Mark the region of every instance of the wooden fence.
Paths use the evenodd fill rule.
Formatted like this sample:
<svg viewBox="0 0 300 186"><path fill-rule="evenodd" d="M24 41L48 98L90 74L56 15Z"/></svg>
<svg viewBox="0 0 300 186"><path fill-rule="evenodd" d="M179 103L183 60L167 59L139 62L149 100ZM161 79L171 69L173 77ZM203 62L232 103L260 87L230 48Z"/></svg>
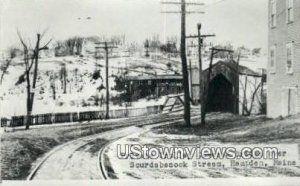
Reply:
<svg viewBox="0 0 300 186"><path fill-rule="evenodd" d="M31 117L31 125L56 124L71 122L87 121L96 120L101 120L105 118L106 111L85 111L85 112L81 112L61 113L52 113L33 115ZM143 108L134 108L114 110L110 110L109 115L111 119L122 118L133 117L144 116L161 113L162 109L162 106L158 105L159 106L151 106ZM22 115L24 116L12 116L11 119L7 118L1 118L1 127L9 126L12 127L24 126L26 122L26 116Z"/></svg>

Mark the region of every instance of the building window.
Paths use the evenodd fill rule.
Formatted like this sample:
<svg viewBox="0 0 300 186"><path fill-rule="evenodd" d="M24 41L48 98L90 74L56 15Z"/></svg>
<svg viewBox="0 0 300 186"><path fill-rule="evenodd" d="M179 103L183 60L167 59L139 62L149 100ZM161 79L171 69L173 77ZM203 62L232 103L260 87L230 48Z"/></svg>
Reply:
<svg viewBox="0 0 300 186"><path fill-rule="evenodd" d="M287 44L286 49L286 61L287 73L293 73L293 45L294 44L291 43Z"/></svg>
<svg viewBox="0 0 300 186"><path fill-rule="evenodd" d="M294 12L293 13L294 9L294 0L288 0L286 1L287 3L287 23L289 23L293 22Z"/></svg>
<svg viewBox="0 0 300 186"><path fill-rule="evenodd" d="M277 8L276 4L276 0L271 0L271 27L275 27L276 25L276 12Z"/></svg>
<svg viewBox="0 0 300 186"><path fill-rule="evenodd" d="M273 73L275 72L276 60L276 47L274 46L273 45L270 49L270 72Z"/></svg>

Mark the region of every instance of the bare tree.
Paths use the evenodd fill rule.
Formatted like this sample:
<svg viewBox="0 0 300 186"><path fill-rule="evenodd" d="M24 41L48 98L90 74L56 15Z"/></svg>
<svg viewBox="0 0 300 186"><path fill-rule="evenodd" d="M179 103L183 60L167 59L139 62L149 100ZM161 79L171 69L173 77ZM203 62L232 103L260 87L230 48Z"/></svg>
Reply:
<svg viewBox="0 0 300 186"><path fill-rule="evenodd" d="M70 38L65 41L66 48L67 46L68 54L70 55L74 55L74 50L76 43L76 38Z"/></svg>
<svg viewBox="0 0 300 186"><path fill-rule="evenodd" d="M76 42L75 46L76 48L76 53L77 55L81 55L84 41L84 38L80 37L77 37L75 38Z"/></svg>
<svg viewBox="0 0 300 186"><path fill-rule="evenodd" d="M9 57L11 59L13 59L17 56L19 49L15 47L10 47L8 51Z"/></svg>
<svg viewBox="0 0 300 186"><path fill-rule="evenodd" d="M137 51L138 53L139 48L138 50L139 47L137 43L135 42L130 43L127 47L127 51L129 56L133 56Z"/></svg>
<svg viewBox="0 0 300 186"><path fill-rule="evenodd" d="M52 94L53 100L56 100L56 88L55 84L56 80L56 75L53 71L49 78L50 80L50 87L52 91Z"/></svg>
<svg viewBox="0 0 300 186"><path fill-rule="evenodd" d="M34 48L31 48L31 44L26 43L22 37L19 31L18 32L18 36L21 43L23 47L23 51L24 59L23 59L25 66L25 72L19 77L21 77L25 78L27 85L27 111L26 124L25 129L28 130L31 123L31 116L33 107L35 92L36 85L38 73L38 65L39 55L40 51L49 49L48 48L48 46L52 40L51 38L45 45L41 45L41 41L45 33L45 31L43 34L37 33L36 36L36 44Z"/></svg>
<svg viewBox="0 0 300 186"><path fill-rule="evenodd" d="M241 102L242 108L242 115L247 116L251 115L254 106L255 100L256 100L260 101L257 99L261 85L262 85L261 82L257 81L257 78L254 79L254 82L253 82L248 79L248 75L245 76L245 81L240 80L240 82L242 89L243 97L239 99L240 104ZM250 93L250 95L248 94L246 93Z"/></svg>
<svg viewBox="0 0 300 186"><path fill-rule="evenodd" d="M149 50L150 44L148 39L144 42L145 52L145 57L149 57Z"/></svg>
<svg viewBox="0 0 300 186"><path fill-rule="evenodd" d="M63 93L65 94L68 92L66 91L67 85L67 74L66 65L64 64L63 63L61 67L60 74L61 86L63 90Z"/></svg>
<svg viewBox="0 0 300 186"><path fill-rule="evenodd" d="M56 57L61 56L66 56L68 53L65 43L61 41L56 41L55 46L54 44L55 55Z"/></svg>
<svg viewBox="0 0 300 186"><path fill-rule="evenodd" d="M1 86L4 78L4 76L7 72L12 60L10 59L6 59L4 63L3 64L2 63L0 67L1 73L0 84Z"/></svg>
<svg viewBox="0 0 300 186"><path fill-rule="evenodd" d="M9 59L7 59L0 65L1 75L0 80L0 84L1 86L5 75L6 74L7 74L9 66L11 65L12 59L14 59L17 55L18 49L16 47L12 47L8 49L8 51Z"/></svg>

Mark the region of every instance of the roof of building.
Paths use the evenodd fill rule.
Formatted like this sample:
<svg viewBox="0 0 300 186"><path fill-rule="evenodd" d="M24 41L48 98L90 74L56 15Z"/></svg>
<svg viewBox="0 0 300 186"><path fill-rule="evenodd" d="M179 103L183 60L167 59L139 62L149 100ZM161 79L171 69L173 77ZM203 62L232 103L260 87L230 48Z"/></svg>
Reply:
<svg viewBox="0 0 300 186"><path fill-rule="evenodd" d="M252 76L256 77L260 77L263 76L259 73L258 73L247 67L242 65L239 65L239 74L244 75ZM237 62L236 62L233 60L221 60L212 65L213 69L216 66L224 64L225 65L231 69L235 71L237 70ZM204 70L204 71L208 71L208 68Z"/></svg>
<svg viewBox="0 0 300 186"><path fill-rule="evenodd" d="M182 79L182 75L178 75L167 74L163 75L158 75L154 76L149 75L145 76L129 76L125 77L126 80L133 81L158 80L180 80ZM258 73L245 66L241 65L239 65L239 74L244 75L246 75L256 77L261 77L261 74ZM219 65L225 65L229 68L235 71L237 70L237 63L233 60L225 60L227 61L220 60L212 65L212 68ZM208 68L206 68L203 72L208 71Z"/></svg>
<svg viewBox="0 0 300 186"><path fill-rule="evenodd" d="M151 76L150 75L144 76L128 76L124 79L129 80L135 80L139 81L146 80L180 80L182 79L182 75L178 75L166 74L167 75L163 75Z"/></svg>

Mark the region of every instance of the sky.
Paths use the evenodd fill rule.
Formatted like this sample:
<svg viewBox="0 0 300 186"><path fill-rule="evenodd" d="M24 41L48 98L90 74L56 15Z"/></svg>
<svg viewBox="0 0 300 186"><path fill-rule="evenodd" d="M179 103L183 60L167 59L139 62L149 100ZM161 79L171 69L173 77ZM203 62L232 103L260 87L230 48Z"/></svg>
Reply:
<svg viewBox="0 0 300 186"><path fill-rule="evenodd" d="M162 11L180 11L180 5L165 5L161 4L161 0L1 0L0 5L0 50L3 50L10 46L19 45L17 34L18 29L24 38L33 41L37 32L42 32L47 30L45 37L52 38L55 40L61 40L72 36L111 35L125 35L128 42L135 41L140 42L158 33L161 40L165 41L167 37L180 35L180 14L163 14ZM187 0L187 2L204 2L205 6L187 6L188 10L204 11L206 14L191 14L187 16L187 20L186 31L188 35L197 33L197 23L202 23L202 34L216 34L215 38L208 40L216 44L230 42L235 46L239 46L243 45L251 48L260 47L265 49L267 47L268 17L267 0ZM85 19L88 17L92 19Z"/></svg>

